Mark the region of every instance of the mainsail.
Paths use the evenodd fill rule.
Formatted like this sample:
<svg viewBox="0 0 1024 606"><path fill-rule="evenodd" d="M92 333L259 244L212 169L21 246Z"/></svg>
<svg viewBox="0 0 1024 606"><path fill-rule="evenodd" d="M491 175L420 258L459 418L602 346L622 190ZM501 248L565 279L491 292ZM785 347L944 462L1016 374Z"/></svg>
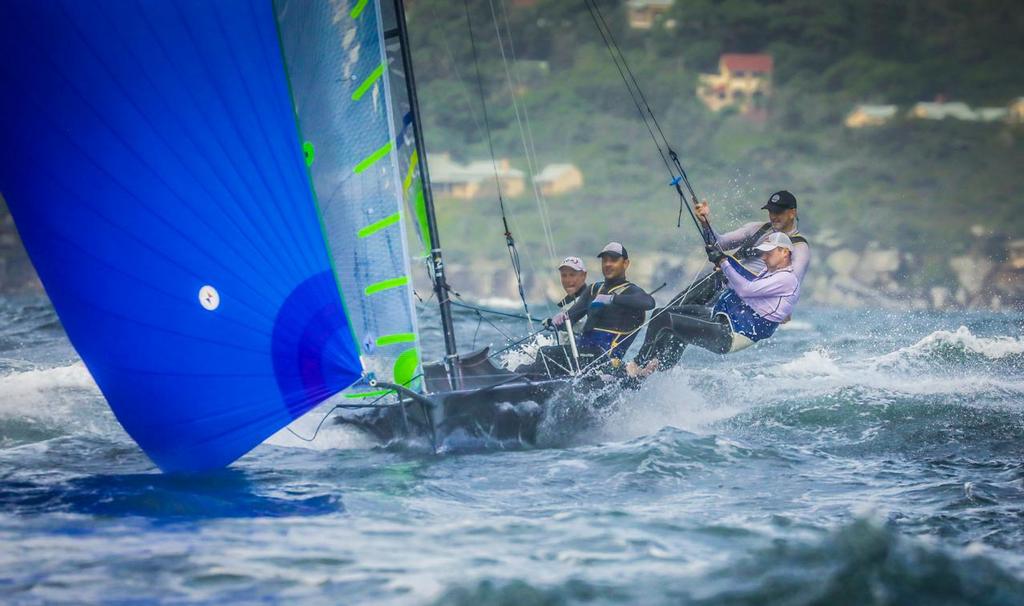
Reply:
<svg viewBox="0 0 1024 606"><path fill-rule="evenodd" d="M367 313L362 301L380 293L403 318L411 313L398 224L388 225L397 210L398 178L389 153L395 137L387 130L386 82L362 87L382 63L374 2L273 5L268 1L158 2L17 1L0 3L0 186L30 255L68 335L125 429L163 470L193 470L226 465L309 409L352 384L363 374L359 354L400 344L405 366L416 367L414 325ZM317 76L344 83L350 107L331 107L312 87ZM299 11L328 10L331 28L343 17L366 26L340 28L324 38ZM340 72L327 75L322 60L337 55ZM306 56L293 43L319 48ZM290 51L287 75L281 46ZM340 231L353 235L343 244Z"/></svg>
<svg viewBox="0 0 1024 606"><path fill-rule="evenodd" d="M403 208L403 189L411 189L412 172L407 169L404 178L399 167L400 148L408 147L406 133L394 117L379 1L360 0L349 3L327 0L281 0L275 3L281 42L313 182L335 270L367 374L367 383L374 379L416 388L419 371L419 349ZM376 397L388 392L357 384L348 397Z"/></svg>

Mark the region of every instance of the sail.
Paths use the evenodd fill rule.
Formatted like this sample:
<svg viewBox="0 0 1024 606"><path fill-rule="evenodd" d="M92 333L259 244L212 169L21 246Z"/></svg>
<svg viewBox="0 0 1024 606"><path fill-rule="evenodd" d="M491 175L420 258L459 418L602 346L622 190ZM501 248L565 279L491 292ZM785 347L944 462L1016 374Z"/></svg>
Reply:
<svg viewBox="0 0 1024 606"><path fill-rule="evenodd" d="M295 118L272 5L267 1L153 2L44 0L0 2L0 188L40 277L68 335L123 427L163 470L191 470L223 466L360 376L359 351L334 270L398 279L402 272L369 267L382 257L340 259L336 245L332 268ZM340 148L309 134L334 170L355 173L336 195L319 192L326 226L336 233L346 219L354 232L370 227L364 217L333 214L348 194L382 205L374 221L385 220L390 211L386 179L365 180L359 174L381 172L386 163L365 162L365 172L336 156ZM343 143L352 156L370 158L392 140L372 123L361 123L359 139ZM375 56L371 49L349 62L349 75L365 80ZM366 321L357 296L344 298L362 326ZM363 100L376 105L385 92L377 87Z"/></svg>
<svg viewBox="0 0 1024 606"><path fill-rule="evenodd" d="M403 178L399 165L399 150L406 138L396 131L379 3L375 0L353 0L347 3L334 0L281 0L275 3L282 46L310 171L333 262L367 377L419 388L419 349L403 208ZM375 397L387 391L372 388L363 383L347 394L351 397Z"/></svg>

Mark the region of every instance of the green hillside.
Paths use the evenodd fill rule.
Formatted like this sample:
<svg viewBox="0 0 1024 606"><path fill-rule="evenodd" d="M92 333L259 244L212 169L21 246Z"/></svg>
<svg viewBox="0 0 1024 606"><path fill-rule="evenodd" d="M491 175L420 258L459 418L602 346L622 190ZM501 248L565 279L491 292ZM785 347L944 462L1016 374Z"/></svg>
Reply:
<svg viewBox="0 0 1024 606"><path fill-rule="evenodd" d="M872 240L921 255L925 269L911 280L941 281L946 255L969 246L959 235L975 223L997 234L1024 236L1018 199L1024 192L1024 130L1006 124L898 119L883 127L850 131L841 121L857 102L900 103L902 117L911 104L941 95L977 106L1004 106L1023 93L1024 12L1012 1L813 2L805 0L769 2L697 0L677 3L652 30L629 30L623 2L598 3L699 193L716 203L718 222L724 226L755 217L765 196L777 188L791 189L801 201L802 228L813 236L831 232L847 245L863 247ZM471 15L496 154L525 170L525 154L495 33L495 20L505 40L506 59L547 63L546 75L523 62L519 115L528 114L539 165L568 160L582 168L587 183L581 192L548 200L558 251L591 250L613 236L649 251L694 250L697 240L692 226L676 230L676 196L666 183L666 172L583 3L548 0L523 9L496 2L496 20L488 3L476 3ZM420 0L413 5L410 20L429 149L465 158L488 158L464 4L453 0ZM697 73L715 72L722 52L767 52L774 56L775 70L767 120L757 124L728 110L713 114L695 96ZM492 199L438 201L445 245L455 260L504 255L497 201ZM507 201L517 221L516 236L538 264L546 260L534 198L529 194ZM675 28L662 27L666 19L675 20Z"/></svg>

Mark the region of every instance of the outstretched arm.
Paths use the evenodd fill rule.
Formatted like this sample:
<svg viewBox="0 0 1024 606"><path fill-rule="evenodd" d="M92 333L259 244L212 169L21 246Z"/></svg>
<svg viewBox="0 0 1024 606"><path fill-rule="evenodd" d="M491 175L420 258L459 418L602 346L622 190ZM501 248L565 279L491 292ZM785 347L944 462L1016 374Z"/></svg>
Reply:
<svg viewBox="0 0 1024 606"><path fill-rule="evenodd" d="M653 309L657 306L653 297L635 285L631 285L625 292L614 295L613 304L646 311Z"/></svg>
<svg viewBox="0 0 1024 606"><path fill-rule="evenodd" d="M587 315L587 312L592 299L591 296L592 287L586 289L581 293L572 306L566 313L571 321L575 323Z"/></svg>
<svg viewBox="0 0 1024 606"><path fill-rule="evenodd" d="M745 269L733 257L726 257L726 261L721 266L723 272L726 276L729 285L741 298L752 297L787 296L795 293L799 284L793 272L787 271L779 272L758 278Z"/></svg>

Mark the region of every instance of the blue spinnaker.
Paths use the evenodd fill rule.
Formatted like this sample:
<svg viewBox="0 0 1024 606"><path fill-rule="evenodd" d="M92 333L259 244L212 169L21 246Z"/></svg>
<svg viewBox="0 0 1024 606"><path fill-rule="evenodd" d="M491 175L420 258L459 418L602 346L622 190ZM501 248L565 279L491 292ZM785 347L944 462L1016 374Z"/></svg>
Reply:
<svg viewBox="0 0 1024 606"><path fill-rule="evenodd" d="M317 404L355 382L362 368L328 253L297 126L271 2L263 0L102 1L16 0L0 3L0 187L40 277L71 340L124 428L163 470L196 470L226 465Z"/></svg>

